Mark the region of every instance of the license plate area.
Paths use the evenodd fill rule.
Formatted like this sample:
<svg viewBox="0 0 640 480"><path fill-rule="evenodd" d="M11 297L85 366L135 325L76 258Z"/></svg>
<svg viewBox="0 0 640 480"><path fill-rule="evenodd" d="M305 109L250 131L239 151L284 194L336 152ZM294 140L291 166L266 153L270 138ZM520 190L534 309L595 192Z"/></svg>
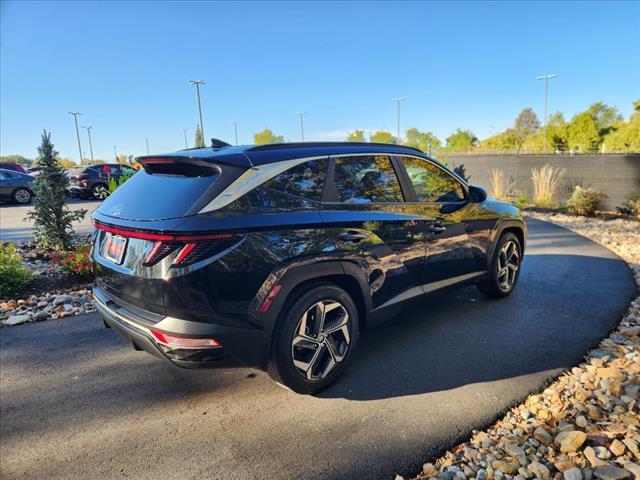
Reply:
<svg viewBox="0 0 640 480"><path fill-rule="evenodd" d="M119 235L115 235L107 231L102 254L104 258L118 265L121 265L123 260L127 245L127 238Z"/></svg>

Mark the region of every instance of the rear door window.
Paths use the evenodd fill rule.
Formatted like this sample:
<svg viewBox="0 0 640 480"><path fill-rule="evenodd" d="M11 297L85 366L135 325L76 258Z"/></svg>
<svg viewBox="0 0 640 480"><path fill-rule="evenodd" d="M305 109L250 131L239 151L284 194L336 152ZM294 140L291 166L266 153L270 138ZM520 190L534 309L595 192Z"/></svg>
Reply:
<svg viewBox="0 0 640 480"><path fill-rule="evenodd" d="M263 184L263 188L271 189L289 195L300 197L309 200L320 201L326 177L327 159L320 159L318 160L311 160L291 168L281 173Z"/></svg>
<svg viewBox="0 0 640 480"><path fill-rule="evenodd" d="M399 181L392 164L391 160L388 156L373 155L369 156L340 157L335 160L334 181L339 201L345 203L388 203L403 202L403 197Z"/></svg>

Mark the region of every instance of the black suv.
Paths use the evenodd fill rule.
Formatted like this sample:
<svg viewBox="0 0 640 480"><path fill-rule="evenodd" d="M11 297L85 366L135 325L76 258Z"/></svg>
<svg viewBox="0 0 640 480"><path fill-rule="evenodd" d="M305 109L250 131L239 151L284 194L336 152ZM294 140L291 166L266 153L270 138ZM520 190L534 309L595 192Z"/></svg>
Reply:
<svg viewBox="0 0 640 480"><path fill-rule="evenodd" d="M213 365L228 354L249 365L267 369L274 379L301 393L314 393L326 387L338 377L353 356L360 331L396 313L406 301L442 289L475 283L490 298L509 296L517 282L525 245L526 227L518 208L508 203L486 198L485 190L469 185L437 161L410 147L368 143L296 143L233 147L220 146L138 158L144 169L123 185L94 212L93 257L96 276L94 291L97 307L107 324L130 340L134 346L181 367L195 368Z"/></svg>
<svg viewBox="0 0 640 480"><path fill-rule="evenodd" d="M135 174L136 170L129 166L117 164L101 164L73 169L68 171L69 185L68 191L71 196L76 196L82 198L92 198L100 200L104 199L109 195L108 184L110 179L117 181L124 175L130 176Z"/></svg>

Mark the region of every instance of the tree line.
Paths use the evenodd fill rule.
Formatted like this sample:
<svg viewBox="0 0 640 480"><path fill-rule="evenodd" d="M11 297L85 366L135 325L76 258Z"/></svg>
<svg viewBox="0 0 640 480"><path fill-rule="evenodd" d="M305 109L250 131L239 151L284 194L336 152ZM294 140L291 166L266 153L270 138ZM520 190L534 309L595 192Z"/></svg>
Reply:
<svg viewBox="0 0 640 480"><path fill-rule="evenodd" d="M626 121L616 107L608 105L600 101L593 104L567 121L563 113L557 112L549 116L546 129L532 108L527 107L522 110L512 125L501 132L481 140L471 130L458 128L442 141L434 133L413 128L406 129L404 138L399 139L390 132L383 130L368 133L360 129L355 129L346 136L345 140L351 142L369 142L402 144L417 148L426 153L442 156L457 153L560 153L630 152L640 153L640 100L633 102L634 110ZM254 144L276 143L285 141L283 136L274 134L268 127L254 134Z"/></svg>

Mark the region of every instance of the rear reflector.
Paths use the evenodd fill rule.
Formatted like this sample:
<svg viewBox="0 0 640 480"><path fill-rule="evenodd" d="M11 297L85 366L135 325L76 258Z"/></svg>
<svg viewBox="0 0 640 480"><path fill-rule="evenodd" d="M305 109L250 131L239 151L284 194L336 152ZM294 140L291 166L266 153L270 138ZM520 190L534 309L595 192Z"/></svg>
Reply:
<svg viewBox="0 0 640 480"><path fill-rule="evenodd" d="M275 285L271 290L261 305L259 309L259 313L264 313L268 312L269 308L270 308L272 303L275 298L280 292L282 288L282 285Z"/></svg>
<svg viewBox="0 0 640 480"><path fill-rule="evenodd" d="M158 343L169 347L187 349L197 349L216 348L221 347L220 343L215 339L197 338L181 337L172 335L154 330L150 330L150 331Z"/></svg>

